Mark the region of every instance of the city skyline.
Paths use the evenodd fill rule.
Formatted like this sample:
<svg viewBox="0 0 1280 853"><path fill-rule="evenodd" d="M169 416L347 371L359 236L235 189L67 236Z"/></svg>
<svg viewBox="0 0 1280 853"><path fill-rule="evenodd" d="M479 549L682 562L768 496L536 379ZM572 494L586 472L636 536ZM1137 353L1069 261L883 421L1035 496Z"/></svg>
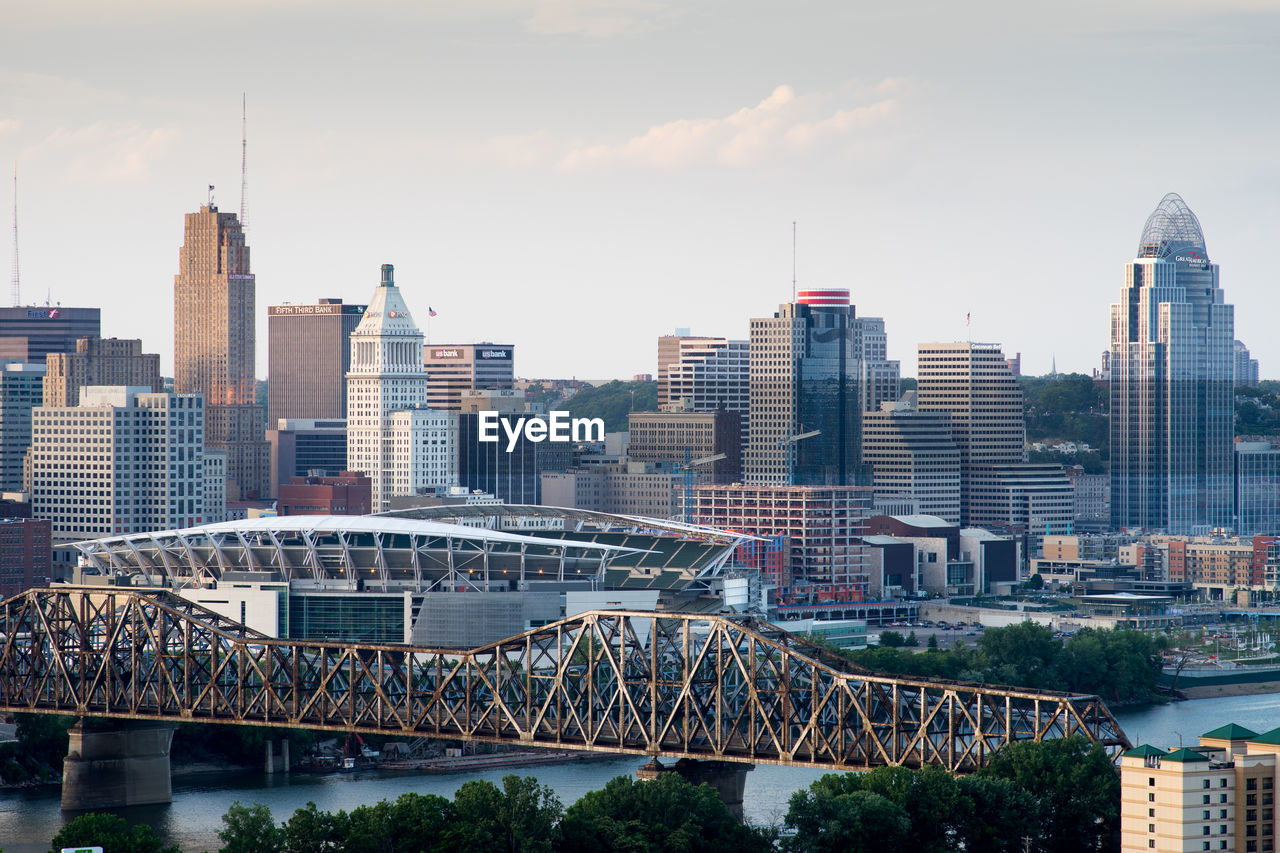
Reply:
<svg viewBox="0 0 1280 853"><path fill-rule="evenodd" d="M370 269L393 261L416 316L435 308L432 342L507 341L520 351L520 376L624 377L654 371L651 338L685 326L699 335L745 338L748 320L791 297L791 221L798 221L796 269L801 288L846 287L866 315L886 318L890 357L912 376L917 342L974 338L1023 354L1027 372L1090 371L1107 345L1105 306L1133 243L1135 222L1166 192L1177 191L1203 217L1241 314L1238 333L1270 375L1280 350L1263 332L1271 298L1267 235L1280 213L1271 143L1280 128L1259 87L1277 76L1280 6L1264 1L1091 4L1070 20L1003 3L892 9L819 3L791 8L650 2L490 2L459 9L374 3L351 9L308 3L166 6L142 0L108 14L80 1L13 10L1 40L0 157L19 163L23 301L104 306L103 329L162 354L164 374L172 373L168 291L177 217L206 201L209 183L222 210L240 209L240 93L248 93L249 234L263 306L330 296L359 302ZM190 63L191 48L217 43L218 60Z"/></svg>

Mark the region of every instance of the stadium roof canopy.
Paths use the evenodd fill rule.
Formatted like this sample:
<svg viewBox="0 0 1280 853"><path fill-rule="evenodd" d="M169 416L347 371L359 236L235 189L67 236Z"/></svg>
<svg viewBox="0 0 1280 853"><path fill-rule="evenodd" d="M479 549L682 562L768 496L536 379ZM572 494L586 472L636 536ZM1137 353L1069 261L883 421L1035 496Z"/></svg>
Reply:
<svg viewBox="0 0 1280 853"><path fill-rule="evenodd" d="M561 528L519 533L478 525L482 517L495 517L494 510L512 508L487 506L480 515L462 514L468 525L399 513L377 516L302 516L268 517L210 524L186 529L121 535L76 543L83 567L105 574L135 575L148 585L197 586L220 580L302 583L328 589L368 589L392 591L519 590L541 582L589 582L593 588L678 589L719 574L744 537L704 528L695 529L642 519L608 528L566 516ZM544 521L580 511L521 506L522 510L540 510ZM467 507L443 507L454 512Z"/></svg>

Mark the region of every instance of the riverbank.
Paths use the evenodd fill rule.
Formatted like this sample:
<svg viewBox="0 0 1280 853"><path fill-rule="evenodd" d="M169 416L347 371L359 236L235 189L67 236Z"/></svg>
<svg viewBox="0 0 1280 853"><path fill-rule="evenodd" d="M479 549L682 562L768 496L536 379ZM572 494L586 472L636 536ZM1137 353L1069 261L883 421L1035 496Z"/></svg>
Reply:
<svg viewBox="0 0 1280 853"><path fill-rule="evenodd" d="M1193 686L1179 685L1178 692L1188 700L1210 699L1215 698L1239 696L1249 696L1273 693L1280 693L1280 681L1266 681L1264 682L1247 682Z"/></svg>

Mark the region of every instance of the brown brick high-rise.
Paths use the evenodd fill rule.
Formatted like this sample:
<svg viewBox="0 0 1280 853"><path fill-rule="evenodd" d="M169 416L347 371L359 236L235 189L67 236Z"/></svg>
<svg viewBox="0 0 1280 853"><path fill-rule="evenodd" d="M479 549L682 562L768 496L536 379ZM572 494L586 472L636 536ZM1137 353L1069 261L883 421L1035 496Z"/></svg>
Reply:
<svg viewBox="0 0 1280 853"><path fill-rule="evenodd" d="M227 500L251 499L267 494L269 477L269 449L265 439L264 408L255 404L255 279L250 271L249 250L236 214L219 212L216 206L207 205L186 216L184 239L174 291L175 385L176 393L203 393L206 403L206 447L227 451Z"/></svg>

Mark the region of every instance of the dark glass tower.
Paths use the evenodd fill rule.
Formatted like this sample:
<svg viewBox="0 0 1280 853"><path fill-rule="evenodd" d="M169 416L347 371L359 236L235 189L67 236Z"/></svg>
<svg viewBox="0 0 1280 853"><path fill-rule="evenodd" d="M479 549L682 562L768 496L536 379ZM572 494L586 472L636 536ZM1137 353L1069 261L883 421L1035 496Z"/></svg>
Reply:
<svg viewBox="0 0 1280 853"><path fill-rule="evenodd" d="M749 484L832 485L865 485L870 481L860 463L861 414L858 379L861 374L862 345L853 322L855 314L847 290L800 291L797 302L783 304L772 318L752 319L750 337L750 425L744 475Z"/></svg>
<svg viewBox="0 0 1280 853"><path fill-rule="evenodd" d="M1126 265L1126 280L1118 303L1112 304L1110 361L1112 525L1188 534L1231 524L1232 514L1233 365L1234 315L1219 285L1219 267L1209 261L1200 223L1179 195L1167 194L1145 224L1136 259Z"/></svg>

